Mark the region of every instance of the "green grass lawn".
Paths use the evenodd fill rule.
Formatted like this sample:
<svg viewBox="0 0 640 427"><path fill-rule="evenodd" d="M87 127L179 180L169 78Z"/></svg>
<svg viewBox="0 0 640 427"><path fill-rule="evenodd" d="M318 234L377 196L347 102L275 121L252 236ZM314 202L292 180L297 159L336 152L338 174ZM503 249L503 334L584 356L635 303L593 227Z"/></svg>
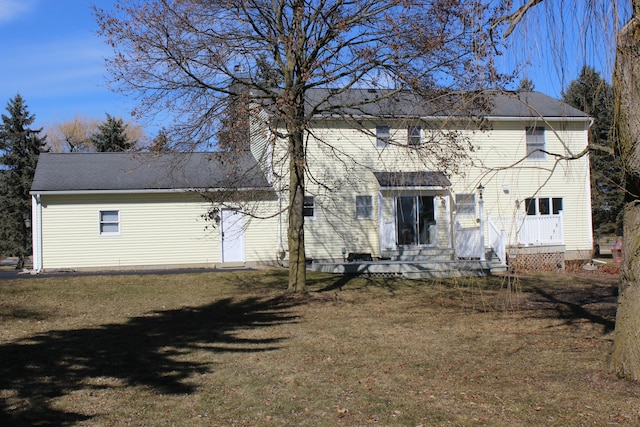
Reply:
<svg viewBox="0 0 640 427"><path fill-rule="evenodd" d="M309 274L310 292L302 297L286 295L286 270L180 274L31 278L0 282L0 425L155 426L378 426L476 426L526 426L639 425L640 386L611 376L607 367L615 315L617 276L597 273L525 276L518 278L481 278L446 281L413 281L355 278Z"/></svg>

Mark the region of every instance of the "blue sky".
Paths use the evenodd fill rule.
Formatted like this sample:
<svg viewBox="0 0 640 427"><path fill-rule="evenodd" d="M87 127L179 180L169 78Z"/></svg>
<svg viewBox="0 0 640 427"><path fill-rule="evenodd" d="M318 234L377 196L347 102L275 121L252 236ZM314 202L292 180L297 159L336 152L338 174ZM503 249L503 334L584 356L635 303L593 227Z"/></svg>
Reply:
<svg viewBox="0 0 640 427"><path fill-rule="evenodd" d="M78 115L100 119L104 118L106 113L127 119L134 106L132 101L110 91L107 86L104 58L112 53L95 32L97 28L92 12L92 4L109 9L114 0L0 0L0 56L2 63L0 70L0 109L4 114L8 100L20 93L26 101L31 113L36 114L36 126L49 126L69 120ZM576 78L583 62L569 54L564 59L568 65L563 75L554 65L554 54L546 47L534 43L515 48L496 62L500 66L509 67L516 63L532 62L523 75L534 81L535 89L558 98L567 83ZM150 137L156 131L149 129ZM602 66L603 76L608 73Z"/></svg>
<svg viewBox="0 0 640 427"><path fill-rule="evenodd" d="M95 32L97 28L92 13L91 4L108 7L112 0L0 0L0 56L2 63L0 70L0 108L5 114L7 102L19 92L25 100L31 113L35 114L37 126L46 126L71 119L77 114L97 118L104 118L106 113L127 119L133 103L111 92L106 86L104 59L111 52Z"/></svg>

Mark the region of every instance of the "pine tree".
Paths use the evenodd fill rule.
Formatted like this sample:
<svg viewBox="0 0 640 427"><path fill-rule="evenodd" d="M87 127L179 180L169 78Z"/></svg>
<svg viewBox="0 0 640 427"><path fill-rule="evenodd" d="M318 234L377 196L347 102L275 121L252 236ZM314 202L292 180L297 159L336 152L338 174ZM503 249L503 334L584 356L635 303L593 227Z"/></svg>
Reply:
<svg viewBox="0 0 640 427"><path fill-rule="evenodd" d="M127 125L119 118L115 118L108 114L107 115L107 121L98 126L96 133L91 137L91 141L97 152L122 152L132 150L138 142L129 138L126 132Z"/></svg>
<svg viewBox="0 0 640 427"><path fill-rule="evenodd" d="M10 256L17 256L19 260L16 268L23 268L25 260L31 252L31 230L29 226L31 217L29 193L34 175L39 154L45 150L46 136L40 136L42 129L30 129L36 117L29 113L27 106L22 97L18 94L15 98L11 99L7 106L8 115L3 114L0 129L0 147L1 151L0 159L0 252Z"/></svg>
<svg viewBox="0 0 640 427"><path fill-rule="evenodd" d="M596 234L616 234L621 235L622 212L624 201L624 185L622 181L622 168L620 160L614 152L614 143L612 135L613 115L613 87L605 81L593 67L583 66L578 79L571 82L563 96L564 101L590 115L595 120L589 131L591 178L593 227Z"/></svg>

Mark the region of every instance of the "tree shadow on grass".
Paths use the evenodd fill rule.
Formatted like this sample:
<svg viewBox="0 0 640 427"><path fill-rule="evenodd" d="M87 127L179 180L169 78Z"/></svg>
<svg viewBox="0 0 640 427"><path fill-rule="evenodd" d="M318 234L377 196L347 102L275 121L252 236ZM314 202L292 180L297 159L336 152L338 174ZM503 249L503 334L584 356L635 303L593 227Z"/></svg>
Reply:
<svg viewBox="0 0 640 427"><path fill-rule="evenodd" d="M239 329L259 328L297 321L289 311L295 302L285 296L268 299L249 298L241 301L224 299L209 305L148 313L144 316L135 317L122 324L109 324L94 328L48 332L0 346L0 392L5 398L0 401L0 425L23 426L63 426L91 419L87 415L62 411L52 406L52 400L80 389L90 389L97 378L113 378L129 386L146 386L164 394L180 394L194 392L196 387L186 382L192 375L212 371L209 363L189 361L185 354L197 351L246 353L276 350L285 338L245 339L238 337L236 333Z"/></svg>
<svg viewBox="0 0 640 427"><path fill-rule="evenodd" d="M614 330L618 295L617 283L604 286L594 286L575 288L545 288L538 286L533 286L529 288L530 295L529 302L534 308L541 308L554 313L554 317L564 320L567 326L583 320L602 327L602 333L606 334Z"/></svg>

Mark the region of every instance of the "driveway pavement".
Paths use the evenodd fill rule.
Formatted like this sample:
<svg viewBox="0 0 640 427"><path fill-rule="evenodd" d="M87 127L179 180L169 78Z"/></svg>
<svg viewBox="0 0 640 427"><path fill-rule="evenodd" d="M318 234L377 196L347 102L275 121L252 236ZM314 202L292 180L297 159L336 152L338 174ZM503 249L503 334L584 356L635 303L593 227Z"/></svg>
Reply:
<svg viewBox="0 0 640 427"><path fill-rule="evenodd" d="M251 268L237 268L207 269L203 268L197 269L161 269L157 270L151 269L135 270L119 271L115 270L103 271L61 271L43 272L36 274L28 270L15 270L15 263L12 265L6 265L3 263L0 269L0 281L6 280L23 279L46 277L76 277L99 276L132 275L158 275L181 274L189 274L211 272L247 271Z"/></svg>

